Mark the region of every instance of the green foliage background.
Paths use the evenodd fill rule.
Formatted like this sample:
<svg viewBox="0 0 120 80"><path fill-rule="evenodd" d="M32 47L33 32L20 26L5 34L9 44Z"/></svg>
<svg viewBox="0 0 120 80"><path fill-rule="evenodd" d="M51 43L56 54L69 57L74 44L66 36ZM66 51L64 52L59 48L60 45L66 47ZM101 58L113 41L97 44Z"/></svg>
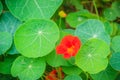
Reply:
<svg viewBox="0 0 120 80"><path fill-rule="evenodd" d="M64 74L64 78L63 79L58 71L58 78L61 80L120 80L120 23L120 2L117 0L0 0L0 80L44 80L48 73L52 70L61 67ZM70 59L64 59L62 55L58 55L55 50L56 46L64 36L69 34L76 36L81 40L82 44L81 48L75 57L71 57ZM63 10L68 16L62 17L58 13Z"/></svg>

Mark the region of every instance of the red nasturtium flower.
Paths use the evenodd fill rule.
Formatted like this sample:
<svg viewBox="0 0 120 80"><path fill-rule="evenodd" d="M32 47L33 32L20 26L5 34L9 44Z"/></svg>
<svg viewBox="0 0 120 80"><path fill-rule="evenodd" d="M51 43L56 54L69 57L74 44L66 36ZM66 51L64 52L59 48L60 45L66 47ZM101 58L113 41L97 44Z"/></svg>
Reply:
<svg viewBox="0 0 120 80"><path fill-rule="evenodd" d="M64 77L64 75L62 71L62 68L59 68L59 70L57 71L56 69L55 71L55 69L50 72L50 73L46 75L45 80L60 80L58 74L58 72L59 71L61 73L61 75L60 73L62 80Z"/></svg>
<svg viewBox="0 0 120 80"><path fill-rule="evenodd" d="M77 36L69 35L66 36L62 39L60 43L56 48L56 53L59 54L63 54L64 55L64 59L65 57L66 59L76 55L81 46L81 42Z"/></svg>

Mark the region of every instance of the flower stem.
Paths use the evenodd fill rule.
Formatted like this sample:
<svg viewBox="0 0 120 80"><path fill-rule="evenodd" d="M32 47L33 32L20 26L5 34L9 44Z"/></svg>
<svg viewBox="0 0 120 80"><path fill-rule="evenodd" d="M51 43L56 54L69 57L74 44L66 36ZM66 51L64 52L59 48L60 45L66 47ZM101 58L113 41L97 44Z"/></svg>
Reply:
<svg viewBox="0 0 120 80"><path fill-rule="evenodd" d="M58 78L61 80L62 80L62 74L59 66L58 68L56 68L58 74Z"/></svg>
<svg viewBox="0 0 120 80"><path fill-rule="evenodd" d="M96 0L93 0L93 4L95 8L95 11L96 13L99 20L99 16L97 8L95 1Z"/></svg>

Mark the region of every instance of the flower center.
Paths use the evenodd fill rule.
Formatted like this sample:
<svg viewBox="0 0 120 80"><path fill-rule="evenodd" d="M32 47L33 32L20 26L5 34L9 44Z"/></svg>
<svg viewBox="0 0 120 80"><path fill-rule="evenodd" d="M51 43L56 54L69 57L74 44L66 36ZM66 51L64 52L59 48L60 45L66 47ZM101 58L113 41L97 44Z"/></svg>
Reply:
<svg viewBox="0 0 120 80"><path fill-rule="evenodd" d="M72 54L74 51L74 46L69 47L71 48L67 48L67 52L70 54Z"/></svg>

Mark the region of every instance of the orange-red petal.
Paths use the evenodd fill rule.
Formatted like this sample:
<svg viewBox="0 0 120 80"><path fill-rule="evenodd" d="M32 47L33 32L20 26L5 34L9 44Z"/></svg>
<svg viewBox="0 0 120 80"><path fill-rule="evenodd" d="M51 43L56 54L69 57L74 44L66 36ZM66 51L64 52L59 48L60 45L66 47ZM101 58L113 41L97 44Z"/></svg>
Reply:
<svg viewBox="0 0 120 80"><path fill-rule="evenodd" d="M81 45L81 42L77 36L69 35L68 35L64 37L63 38L60 43L56 48L56 53L59 54L63 54L64 56L64 58L69 58L76 55L78 52Z"/></svg>

